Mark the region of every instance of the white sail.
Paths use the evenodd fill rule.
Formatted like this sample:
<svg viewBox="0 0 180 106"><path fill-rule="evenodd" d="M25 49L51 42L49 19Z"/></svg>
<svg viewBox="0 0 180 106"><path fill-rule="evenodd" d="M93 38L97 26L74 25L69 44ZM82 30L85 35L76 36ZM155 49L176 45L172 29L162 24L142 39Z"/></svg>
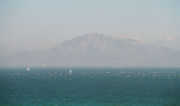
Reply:
<svg viewBox="0 0 180 106"><path fill-rule="evenodd" d="M45 64L41 64L41 68L45 68Z"/></svg>
<svg viewBox="0 0 180 106"><path fill-rule="evenodd" d="M29 71L30 71L30 67L27 67L26 70Z"/></svg>
<svg viewBox="0 0 180 106"><path fill-rule="evenodd" d="M70 68L69 72L70 76L72 74L72 70Z"/></svg>

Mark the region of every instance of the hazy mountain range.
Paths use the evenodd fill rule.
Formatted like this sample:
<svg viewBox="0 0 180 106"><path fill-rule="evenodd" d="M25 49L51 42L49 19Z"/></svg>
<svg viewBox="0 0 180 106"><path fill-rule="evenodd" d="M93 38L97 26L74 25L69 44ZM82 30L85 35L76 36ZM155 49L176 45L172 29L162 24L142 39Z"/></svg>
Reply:
<svg viewBox="0 0 180 106"><path fill-rule="evenodd" d="M180 51L176 50L151 44L144 43L134 39L124 39L116 38L111 36L94 33L92 34L88 34L74 38L70 40L64 41L63 43L59 44L47 51L38 52L34 51L35 52L26 51L22 51L10 56L4 57L0 57L0 66L3 67L22 67L31 66L38 67L42 64L45 64L52 67L180 67Z"/></svg>

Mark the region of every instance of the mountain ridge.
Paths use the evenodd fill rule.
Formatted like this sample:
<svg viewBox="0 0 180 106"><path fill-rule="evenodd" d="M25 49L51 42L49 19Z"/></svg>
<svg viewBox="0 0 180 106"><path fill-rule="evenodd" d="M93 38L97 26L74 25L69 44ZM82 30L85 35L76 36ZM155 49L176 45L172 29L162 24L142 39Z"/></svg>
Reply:
<svg viewBox="0 0 180 106"><path fill-rule="evenodd" d="M90 33L92 34L87 34L68 40L56 45L55 47L50 49L50 50L42 52L26 52L18 53L12 56L7 57L0 60L5 60L3 61L5 62L1 61L2 65L13 66L40 66L40 64L47 64L51 66L61 67L65 67L69 65L76 67L175 67L179 66L180 60L180 53L177 51L172 50L168 48L163 47L150 44L143 43L133 39L123 39L110 36L96 33Z"/></svg>

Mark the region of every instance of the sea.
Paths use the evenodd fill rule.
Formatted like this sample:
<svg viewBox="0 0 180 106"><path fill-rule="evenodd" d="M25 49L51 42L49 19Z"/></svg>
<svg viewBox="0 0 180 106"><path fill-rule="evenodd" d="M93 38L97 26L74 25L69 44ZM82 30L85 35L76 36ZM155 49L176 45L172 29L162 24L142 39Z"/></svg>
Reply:
<svg viewBox="0 0 180 106"><path fill-rule="evenodd" d="M0 106L180 106L180 68L71 68L72 72L70 74L70 68L32 68L28 71L24 68L0 68Z"/></svg>

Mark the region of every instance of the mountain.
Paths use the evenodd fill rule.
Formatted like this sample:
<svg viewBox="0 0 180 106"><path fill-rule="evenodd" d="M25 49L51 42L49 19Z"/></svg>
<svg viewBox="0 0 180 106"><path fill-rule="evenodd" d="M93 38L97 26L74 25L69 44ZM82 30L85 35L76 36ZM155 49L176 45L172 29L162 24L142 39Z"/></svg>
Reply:
<svg viewBox="0 0 180 106"><path fill-rule="evenodd" d="M11 56L5 57L1 57L0 65L4 66L40 66L42 63L50 65L48 66L63 67L69 66L74 67L179 67L180 65L180 52L169 48L158 46L151 44L146 44L134 39L121 39L106 35L94 33L90 34L88 34L74 38L70 40L64 41L63 43L59 44L47 51L37 52L30 52L26 51L20 52Z"/></svg>

